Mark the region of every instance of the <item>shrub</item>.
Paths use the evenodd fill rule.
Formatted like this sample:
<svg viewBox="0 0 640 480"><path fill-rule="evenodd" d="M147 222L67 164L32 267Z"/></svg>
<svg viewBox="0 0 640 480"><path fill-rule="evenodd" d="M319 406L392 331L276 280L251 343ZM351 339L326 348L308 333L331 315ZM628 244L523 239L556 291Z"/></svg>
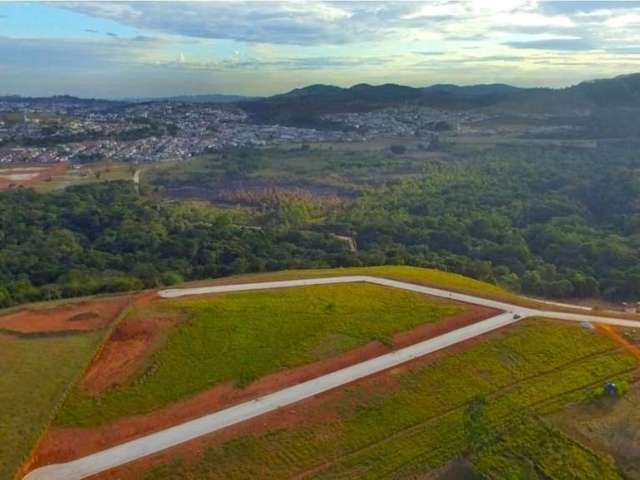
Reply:
<svg viewBox="0 0 640 480"><path fill-rule="evenodd" d="M406 153L407 149L404 145L395 144L391 144L390 149L391 153L398 155L402 155L402 154Z"/></svg>

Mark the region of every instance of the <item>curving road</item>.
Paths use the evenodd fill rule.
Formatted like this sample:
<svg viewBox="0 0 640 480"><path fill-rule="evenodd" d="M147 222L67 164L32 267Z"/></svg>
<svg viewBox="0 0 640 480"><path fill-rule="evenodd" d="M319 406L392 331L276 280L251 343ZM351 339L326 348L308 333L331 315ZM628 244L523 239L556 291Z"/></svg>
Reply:
<svg viewBox="0 0 640 480"><path fill-rule="evenodd" d="M24 480L79 480L125 464L235 424L301 401L437 351L511 324L528 317L542 317L573 321L603 323L619 326L640 328L640 322L607 317L532 309L492 300L394 280L369 276L345 276L324 278L164 290L158 293L162 298L174 298L192 295L329 284L363 282L403 289L438 297L490 307L505 312L493 317L410 346L406 347L247 402L231 407L66 463L49 465L34 470L25 476Z"/></svg>
<svg viewBox="0 0 640 480"><path fill-rule="evenodd" d="M640 321L622 319L600 315L595 315L561 312L530 308L461 293L384 278L364 275L347 276L253 283L163 290L158 293L161 298L175 298L196 295L270 289L345 283L369 283L412 291L432 296L484 306L503 311L511 312L522 317L543 317L569 321L602 323L617 326L636 328L640 328ZM561 304L566 308L577 308L569 305ZM578 308L583 309L587 307L578 306Z"/></svg>

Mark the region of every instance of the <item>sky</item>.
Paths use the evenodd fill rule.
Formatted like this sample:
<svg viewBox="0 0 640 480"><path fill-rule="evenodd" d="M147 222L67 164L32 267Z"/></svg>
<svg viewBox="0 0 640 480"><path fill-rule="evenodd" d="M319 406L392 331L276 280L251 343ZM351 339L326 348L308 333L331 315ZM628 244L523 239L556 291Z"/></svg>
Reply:
<svg viewBox="0 0 640 480"><path fill-rule="evenodd" d="M350 86L359 83L391 83L424 87L436 83L472 84L501 82L521 86L563 87L586 80L640 71L640 2L502 0L420 1L319 1L251 2L233 0L205 2L46 2L0 3L0 93L39 96L59 94L107 98L148 97L218 93L248 95L269 95L316 83Z"/></svg>

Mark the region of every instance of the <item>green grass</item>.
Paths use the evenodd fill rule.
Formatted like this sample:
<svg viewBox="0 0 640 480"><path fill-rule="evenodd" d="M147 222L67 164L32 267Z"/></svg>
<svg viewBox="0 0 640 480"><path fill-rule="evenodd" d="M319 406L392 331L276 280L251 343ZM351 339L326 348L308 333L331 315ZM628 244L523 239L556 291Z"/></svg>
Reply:
<svg viewBox="0 0 640 480"><path fill-rule="evenodd" d="M420 325L434 322L463 311L466 307L430 300L417 293L367 284L346 284L294 288L285 290L250 292L163 301L154 304L143 311L134 312L132 320L155 314L177 314L182 320L150 359L146 369L128 384L116 388L98 397L88 395L78 387L71 393L56 422L62 425L94 425L129 415L146 413L224 382L232 381L241 386L270 373L328 358L375 340L390 344L394 333L405 331Z"/></svg>
<svg viewBox="0 0 640 480"><path fill-rule="evenodd" d="M76 380L92 356L104 333L94 332L93 333L32 339L17 338L0 333L0 479L11 479L28 456L35 443L44 430L72 382Z"/></svg>
<svg viewBox="0 0 640 480"><path fill-rule="evenodd" d="M276 272L240 275L235 277L230 277L233 283L257 282L305 278L314 278L353 275L368 275L387 278L422 285L440 288L524 305L535 305L533 301L509 292L501 287L457 274L434 269L400 265L390 265L388 266L359 267L324 269L285 270Z"/></svg>
<svg viewBox="0 0 640 480"><path fill-rule="evenodd" d="M593 386L612 379L626 378L636 365L635 360L605 337L591 330L572 325L532 319L519 324L461 352L447 352L429 365L394 376L395 388L378 380L349 387L339 396L326 400L323 408L336 414L320 420L308 420L294 427L276 428L264 433L243 436L207 449L201 461L190 463L179 461L149 470L145 480L162 480L175 478L200 480L261 478L266 480L288 478L306 473L306 478L331 479L417 478L467 452L470 445L465 430L465 414L471 401L480 394L487 399L487 417L509 447L551 478L569 478L566 472L582 472L587 464L591 476L574 478L617 478L608 459L555 432L551 435L543 423L538 433L530 428L521 428L514 423L522 409L537 415L556 410L587 397ZM485 457L492 469L503 463L505 475L490 478L523 478L507 476L514 463L497 458ZM549 451L557 452L554 457L548 458Z"/></svg>
<svg viewBox="0 0 640 480"><path fill-rule="evenodd" d="M607 451L615 458L617 463L629 479L635 479L640 478L640 437L637 433L640 429L640 383L636 382L622 398L618 399L607 397L579 405L554 413L550 418L556 426L570 435L575 435L588 439L589 443Z"/></svg>
<svg viewBox="0 0 640 480"><path fill-rule="evenodd" d="M530 415L518 415L510 420L508 427L496 430L498 436L492 444L474 449L471 457L476 472L484 479L490 480L515 479L602 480L621 480L622 478L615 465L610 459L587 448L571 438L564 435L559 431L540 419Z"/></svg>

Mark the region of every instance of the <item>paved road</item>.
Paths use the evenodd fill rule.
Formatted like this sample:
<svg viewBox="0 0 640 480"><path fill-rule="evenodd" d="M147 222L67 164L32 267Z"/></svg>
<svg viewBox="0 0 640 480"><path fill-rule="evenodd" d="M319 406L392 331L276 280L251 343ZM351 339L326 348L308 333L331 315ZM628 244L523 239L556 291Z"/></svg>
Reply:
<svg viewBox="0 0 640 480"><path fill-rule="evenodd" d="M558 307L568 308L575 309L583 311L592 311L592 308L588 306L582 305L571 304L547 300L536 298L532 298L534 301L545 304Z"/></svg>
<svg viewBox="0 0 640 480"><path fill-rule="evenodd" d="M178 289L169 289L160 291L159 296L166 298L175 298L195 295L256 290L345 283L368 283L408 290L429 295L488 307L517 314L523 318L530 317L540 317L571 321L600 323L633 328L640 328L640 321L628 320L600 315L594 315L560 312L529 308L493 300L436 288L423 286L405 282L370 276L362 275L358 276L346 276L280 281L241 284ZM568 308L570 305L562 305Z"/></svg>
<svg viewBox="0 0 640 480"><path fill-rule="evenodd" d="M584 322L585 321L605 323L614 325L640 327L640 322L570 313L541 311L459 293L392 280L367 276L345 276L338 277L180 289L170 289L159 292L161 297L170 298L203 294L341 283L365 282L413 291L434 296L491 307L505 312L493 317L422 342L383 355L279 391L119 445L67 463L45 466L30 472L24 480L79 480L122 465L238 423L295 403L394 367L436 351L514 323L523 318L535 316Z"/></svg>

